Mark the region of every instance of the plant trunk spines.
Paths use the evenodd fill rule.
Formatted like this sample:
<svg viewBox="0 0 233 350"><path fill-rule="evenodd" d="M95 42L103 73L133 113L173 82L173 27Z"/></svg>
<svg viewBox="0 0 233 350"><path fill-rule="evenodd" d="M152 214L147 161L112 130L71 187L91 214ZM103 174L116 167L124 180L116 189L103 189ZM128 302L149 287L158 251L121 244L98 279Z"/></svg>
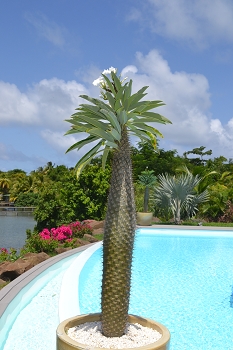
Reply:
<svg viewBox="0 0 233 350"><path fill-rule="evenodd" d="M136 224L136 215L132 177L132 170L130 152L130 147L126 128L122 133L122 137L119 148L115 153L113 159L113 169L108 204L107 214L105 222L103 248L103 256L104 264L102 286L102 328L104 336L113 337L118 337L123 335L125 331L125 326L127 321L130 295L132 257Z"/></svg>

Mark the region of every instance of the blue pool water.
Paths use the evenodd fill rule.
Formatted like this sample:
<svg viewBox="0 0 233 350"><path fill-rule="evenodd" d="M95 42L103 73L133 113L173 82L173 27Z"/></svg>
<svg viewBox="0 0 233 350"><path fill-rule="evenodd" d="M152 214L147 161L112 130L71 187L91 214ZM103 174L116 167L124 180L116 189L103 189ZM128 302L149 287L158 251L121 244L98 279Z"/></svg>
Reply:
<svg viewBox="0 0 233 350"><path fill-rule="evenodd" d="M131 300L129 312L154 319L166 325L171 333L171 343L170 350L233 350L233 231L206 231L202 230L194 231L185 230L145 229L137 233L134 257ZM58 306L61 301L60 291L64 281L63 277L75 262L74 257L59 265L57 272L54 267L42 276L44 279L47 274L47 281L40 282L39 275L35 284L32 282L23 295L24 303L9 332L5 345L0 344L0 350L48 350L55 350L55 331L59 322L58 313ZM100 311L101 261L102 256L101 249L97 249L89 258L80 273L78 286L79 296L79 307L81 313L96 312ZM75 304L67 293L67 298L72 306ZM71 286L76 280L72 277ZM14 303L18 305L17 297ZM14 305L8 309L14 310ZM67 285L67 291L71 288Z"/></svg>
<svg viewBox="0 0 233 350"><path fill-rule="evenodd" d="M233 350L233 239L229 237L229 233L222 237L217 236L211 237L205 233L204 237L196 237L194 231L192 236L186 236L184 231L181 235L172 235L172 231L167 231L166 234L141 234L137 235L134 259L131 298L129 312L154 319L164 324L171 331L171 350ZM101 264L102 252L100 248L92 256L81 271L79 284L80 313L100 312Z"/></svg>

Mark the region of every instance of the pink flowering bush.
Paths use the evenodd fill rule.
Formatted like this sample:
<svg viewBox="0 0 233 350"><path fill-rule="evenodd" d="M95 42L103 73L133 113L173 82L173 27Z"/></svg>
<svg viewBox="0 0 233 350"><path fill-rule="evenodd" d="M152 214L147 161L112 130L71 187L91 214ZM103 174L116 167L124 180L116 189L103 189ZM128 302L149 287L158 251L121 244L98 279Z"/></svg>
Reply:
<svg viewBox="0 0 233 350"><path fill-rule="evenodd" d="M72 231L73 236L79 238L83 238L84 234L88 234L92 235L92 229L90 225L88 220L82 222L78 221L71 223L69 226Z"/></svg>
<svg viewBox="0 0 233 350"><path fill-rule="evenodd" d="M30 252L45 252L51 255L56 255L56 248L61 247L67 248L68 247L75 248L79 246L79 242L77 242L77 238L83 238L84 234L92 234L92 229L90 225L89 226L89 221L84 221L82 222L78 221L72 223L68 225L63 225L59 227L55 228L51 228L50 230L46 228L42 230L39 234L30 232L27 233L27 237L26 244L23 250L23 253Z"/></svg>
<svg viewBox="0 0 233 350"><path fill-rule="evenodd" d="M39 234L42 239L47 240L53 239L58 241L62 243L68 239L72 236L72 231L70 227L68 226L62 226L57 228L53 228L49 231L48 229L45 229L41 232Z"/></svg>

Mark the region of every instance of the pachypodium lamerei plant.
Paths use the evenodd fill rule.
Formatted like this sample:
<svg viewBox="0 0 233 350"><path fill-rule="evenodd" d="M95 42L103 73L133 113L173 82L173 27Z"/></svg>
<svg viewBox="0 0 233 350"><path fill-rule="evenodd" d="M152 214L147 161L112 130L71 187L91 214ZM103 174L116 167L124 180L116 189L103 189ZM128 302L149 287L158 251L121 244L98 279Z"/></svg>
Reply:
<svg viewBox="0 0 233 350"><path fill-rule="evenodd" d="M165 104L161 101L157 100L150 101L142 99L147 95L146 90L148 86L142 87L137 93L132 93L132 80L127 82L117 75L117 70L111 66L110 70L105 70L99 78L92 83L100 86L101 91L101 99L94 98L84 95L79 96L90 103L80 104L75 113L67 121L73 125L66 135L88 133L88 137L81 139L66 151L78 150L94 141L94 146L79 160L76 166L78 176L85 166L97 155L102 153L102 164L104 168L109 151L113 149L112 171L105 223L103 245L103 269L101 303L101 318L103 334L108 337L119 337L124 334L128 317L131 277L132 258L136 225L136 213L132 175L132 170L130 149L129 134L133 134L142 140L151 142L156 148L156 136L163 136L157 129L146 124L155 122L164 124L171 123L168 119L157 113L150 111Z"/></svg>
<svg viewBox="0 0 233 350"><path fill-rule="evenodd" d="M145 189L144 192L144 204L143 208L144 212L148 212L149 198L149 192L150 188L154 186L157 178L156 177L153 170L148 170L146 167L146 170L142 171L140 175L138 176L139 178L138 183L139 181L139 184L143 185Z"/></svg>

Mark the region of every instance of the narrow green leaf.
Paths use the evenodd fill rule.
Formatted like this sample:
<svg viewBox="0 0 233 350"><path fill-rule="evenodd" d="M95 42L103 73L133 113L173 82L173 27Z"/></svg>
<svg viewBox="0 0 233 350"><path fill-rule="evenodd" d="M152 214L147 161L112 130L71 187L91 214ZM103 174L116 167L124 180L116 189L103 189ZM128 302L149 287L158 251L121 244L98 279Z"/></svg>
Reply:
<svg viewBox="0 0 233 350"><path fill-rule="evenodd" d="M98 106L102 109L109 110L113 112L115 111L109 106L109 105L98 99L92 98L86 95L82 95L78 96L80 97L87 100L92 103L96 105L97 106Z"/></svg>
<svg viewBox="0 0 233 350"><path fill-rule="evenodd" d="M107 159L110 149L110 147L106 146L103 152L102 161L102 168L105 169Z"/></svg>
<svg viewBox="0 0 233 350"><path fill-rule="evenodd" d="M143 116L147 117L151 117L155 119L157 123L159 119L160 120L162 121L160 122L165 124L168 123L172 124L172 122L168 119L161 115L157 113L151 112L146 112L142 114L144 115Z"/></svg>
<svg viewBox="0 0 233 350"><path fill-rule="evenodd" d="M134 125L129 125L128 128L129 132L131 133L143 141L150 142L151 140L150 136L143 130L138 129L133 126Z"/></svg>
<svg viewBox="0 0 233 350"><path fill-rule="evenodd" d="M101 113L103 113L110 123L120 134L121 132L121 127L118 121L117 116L113 113L109 111L107 111L103 109L101 109Z"/></svg>
<svg viewBox="0 0 233 350"><path fill-rule="evenodd" d="M116 100L116 102L114 108L116 111L120 108L122 107L122 105L120 99Z"/></svg>
<svg viewBox="0 0 233 350"><path fill-rule="evenodd" d="M137 93L133 95L129 98L129 109L131 110L135 108L138 104L141 99L148 94L146 93ZM145 101L141 101L141 103L145 104Z"/></svg>
<svg viewBox="0 0 233 350"><path fill-rule="evenodd" d="M106 141L106 146L109 146L110 148L117 149L119 148L119 145L118 144L114 142L115 143L108 141Z"/></svg>
<svg viewBox="0 0 233 350"><path fill-rule="evenodd" d="M107 92L105 94L107 97L110 104L113 109L115 108L115 99L112 95L111 93Z"/></svg>
<svg viewBox="0 0 233 350"><path fill-rule="evenodd" d="M111 134L110 132L107 132L100 129L94 128L92 129L91 129L87 131L90 135L94 135L100 137L98 138L102 138L102 140L107 141L114 142L114 138Z"/></svg>
<svg viewBox="0 0 233 350"><path fill-rule="evenodd" d="M117 112L117 113L119 121L122 126L126 124L127 120L128 120L126 111L124 110L120 111Z"/></svg>
<svg viewBox="0 0 233 350"><path fill-rule="evenodd" d="M161 101L141 101L134 105L135 112L139 112L140 114L144 112L148 111L161 106L166 105Z"/></svg>
<svg viewBox="0 0 233 350"><path fill-rule="evenodd" d="M87 100L88 101L92 103L97 106L99 106L99 102L101 101L95 98L90 97L86 95L81 95L78 97L80 97Z"/></svg>
<svg viewBox="0 0 233 350"><path fill-rule="evenodd" d="M107 83L107 85L115 97L116 93L115 89L112 83L106 75L102 74L102 75Z"/></svg>
<svg viewBox="0 0 233 350"><path fill-rule="evenodd" d="M111 76L113 80L117 91L119 91L121 88L122 87L121 82L117 76L114 72L111 72Z"/></svg>
<svg viewBox="0 0 233 350"><path fill-rule="evenodd" d="M98 121L92 118L85 116L79 116L79 118L85 122L87 125L87 123L98 128L103 130L107 130L109 126L108 127L108 123L104 123L100 121Z"/></svg>
<svg viewBox="0 0 233 350"><path fill-rule="evenodd" d="M99 137L92 136L88 136L87 138L77 142L70 147L66 152L67 153L72 150L77 149L79 150L80 149L84 146L89 143L91 143L99 139L97 138Z"/></svg>
<svg viewBox="0 0 233 350"><path fill-rule="evenodd" d="M102 141L101 141L95 146L80 159L76 165L77 173L76 172L77 177L77 179L80 175L85 166L90 163L90 162L97 153L99 153L98 151L99 149L102 145Z"/></svg>
<svg viewBox="0 0 233 350"><path fill-rule="evenodd" d="M125 88L125 86L121 86L121 87L118 91L115 97L116 99L117 100L122 99Z"/></svg>
<svg viewBox="0 0 233 350"><path fill-rule="evenodd" d="M116 139L118 141L120 141L121 137L121 134L116 131L117 130L112 128L110 131L110 132L113 136L115 140Z"/></svg>
<svg viewBox="0 0 233 350"><path fill-rule="evenodd" d="M147 131L152 134L160 136L162 139L163 137L163 136L157 129L152 126L147 125L143 123L138 123L136 126L142 130Z"/></svg>

